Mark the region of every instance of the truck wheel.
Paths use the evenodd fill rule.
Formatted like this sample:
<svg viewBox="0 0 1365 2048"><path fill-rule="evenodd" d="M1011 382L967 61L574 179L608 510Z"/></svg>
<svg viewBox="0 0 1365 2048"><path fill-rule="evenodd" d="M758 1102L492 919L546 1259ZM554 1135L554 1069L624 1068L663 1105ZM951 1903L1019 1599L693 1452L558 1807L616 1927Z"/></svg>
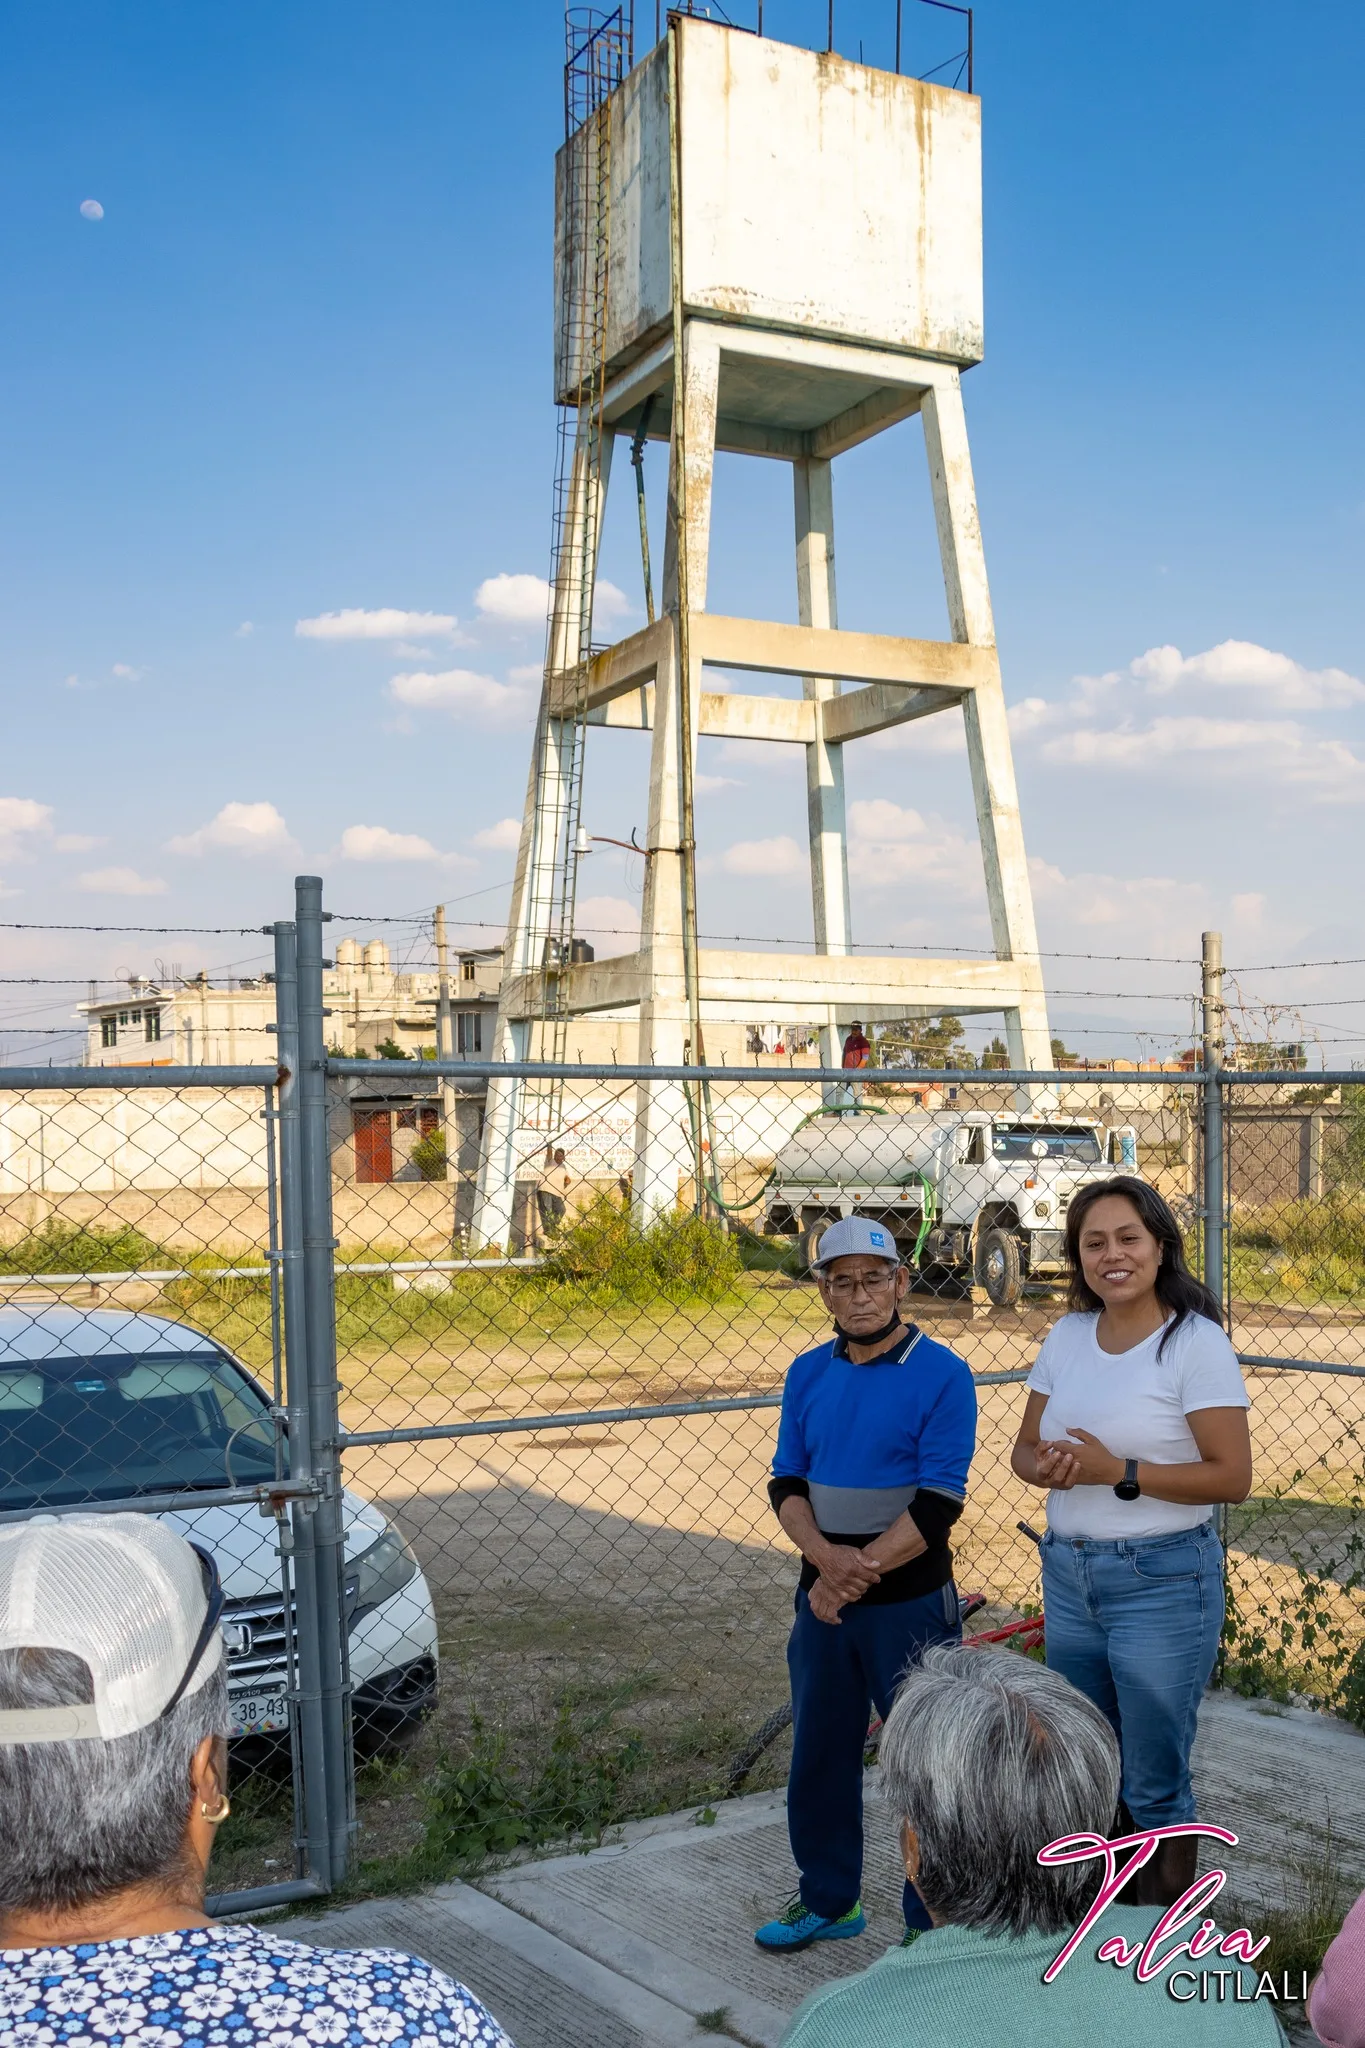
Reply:
<svg viewBox="0 0 1365 2048"><path fill-rule="evenodd" d="M800 1238L800 1250L803 1269L809 1274L813 1269L813 1262L817 1256L820 1242L833 1219L826 1217L822 1218L805 1228Z"/></svg>
<svg viewBox="0 0 1365 2048"><path fill-rule="evenodd" d="M1014 1305L1023 1294L1023 1273L1019 1242L1016 1236L1007 1229L995 1227L982 1233L977 1246L976 1267L978 1284L983 1286L992 1305L1006 1307Z"/></svg>

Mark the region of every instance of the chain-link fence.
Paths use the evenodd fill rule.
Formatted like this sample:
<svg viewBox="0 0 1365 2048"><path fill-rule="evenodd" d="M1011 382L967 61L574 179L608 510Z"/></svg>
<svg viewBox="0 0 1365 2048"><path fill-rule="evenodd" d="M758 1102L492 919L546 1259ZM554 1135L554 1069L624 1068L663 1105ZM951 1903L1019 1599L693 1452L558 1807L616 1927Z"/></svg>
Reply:
<svg viewBox="0 0 1365 2048"><path fill-rule="evenodd" d="M606 1823L782 1781L785 1648L797 1563L765 1493L783 1380L792 1359L830 1333L808 1260L831 1219L859 1213L892 1234L913 1277L907 1315L967 1360L976 1379L980 1425L966 1508L952 1535L969 1633L1007 1627L1036 1612L1042 1499L1009 1471L1028 1367L1064 1303L1063 1228L1076 1189L1119 1170L1138 1171L1165 1193L1185 1225L1193 1259L1219 1291L1254 1394L1255 1493L1222 1513L1230 1599L1224 1682L1365 1714L1360 1645L1365 1268L1365 1109L1352 1076L1114 1072L826 1073L796 1060L741 1071L342 1060L325 1052L320 890L308 884L276 938L277 1067L7 1071L0 1094L0 1516L124 1504L165 1515L216 1553L225 1584L237 1788L218 1881L254 1904L336 1886L359 1859L369 1882L447 1872L490 1852L593 1834Z"/></svg>

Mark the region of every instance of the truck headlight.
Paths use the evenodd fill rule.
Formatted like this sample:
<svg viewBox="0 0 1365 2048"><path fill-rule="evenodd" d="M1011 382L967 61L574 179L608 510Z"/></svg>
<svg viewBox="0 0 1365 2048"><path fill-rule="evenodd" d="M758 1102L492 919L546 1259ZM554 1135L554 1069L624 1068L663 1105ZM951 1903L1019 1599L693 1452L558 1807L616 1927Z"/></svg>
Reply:
<svg viewBox="0 0 1365 2048"><path fill-rule="evenodd" d="M1050 1216L1052 1211L1052 1206L1050 1201L1046 1199L1040 1199L1035 1204L1035 1213L1040 1218L1046 1218Z"/></svg>
<svg viewBox="0 0 1365 2048"><path fill-rule="evenodd" d="M380 1605L410 1583L418 1572L417 1561L397 1529L389 1528L373 1543L346 1565L343 1586L343 1598L347 1620L351 1623Z"/></svg>

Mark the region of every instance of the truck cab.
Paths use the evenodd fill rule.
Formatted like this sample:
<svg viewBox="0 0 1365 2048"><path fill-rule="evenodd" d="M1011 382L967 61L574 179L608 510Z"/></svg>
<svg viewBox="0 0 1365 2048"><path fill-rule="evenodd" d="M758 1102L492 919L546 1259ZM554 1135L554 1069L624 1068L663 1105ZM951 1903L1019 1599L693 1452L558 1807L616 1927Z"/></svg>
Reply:
<svg viewBox="0 0 1365 2048"><path fill-rule="evenodd" d="M825 1228L838 1217L858 1213L888 1225L920 1286L944 1294L979 1284L993 1304L1006 1307L1020 1299L1027 1284L1057 1280L1065 1273L1065 1213L1078 1186L1138 1169L1136 1137L1131 1126L1106 1126L1093 1119L1009 1112L969 1111L947 1118L926 1113L906 1115L843 1111L813 1137L806 1126L779 1151L766 1194L767 1229L798 1236L808 1267Z"/></svg>

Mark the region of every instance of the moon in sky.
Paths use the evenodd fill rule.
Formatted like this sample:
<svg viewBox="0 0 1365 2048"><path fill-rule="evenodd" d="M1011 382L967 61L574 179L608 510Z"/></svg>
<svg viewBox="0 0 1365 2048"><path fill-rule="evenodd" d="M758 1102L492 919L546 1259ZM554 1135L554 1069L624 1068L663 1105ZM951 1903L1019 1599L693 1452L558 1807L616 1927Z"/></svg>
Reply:
<svg viewBox="0 0 1365 2048"><path fill-rule="evenodd" d="M79 211L82 217L91 221L101 220L104 216L104 209L101 203L94 199L85 199L80 203Z"/></svg>

